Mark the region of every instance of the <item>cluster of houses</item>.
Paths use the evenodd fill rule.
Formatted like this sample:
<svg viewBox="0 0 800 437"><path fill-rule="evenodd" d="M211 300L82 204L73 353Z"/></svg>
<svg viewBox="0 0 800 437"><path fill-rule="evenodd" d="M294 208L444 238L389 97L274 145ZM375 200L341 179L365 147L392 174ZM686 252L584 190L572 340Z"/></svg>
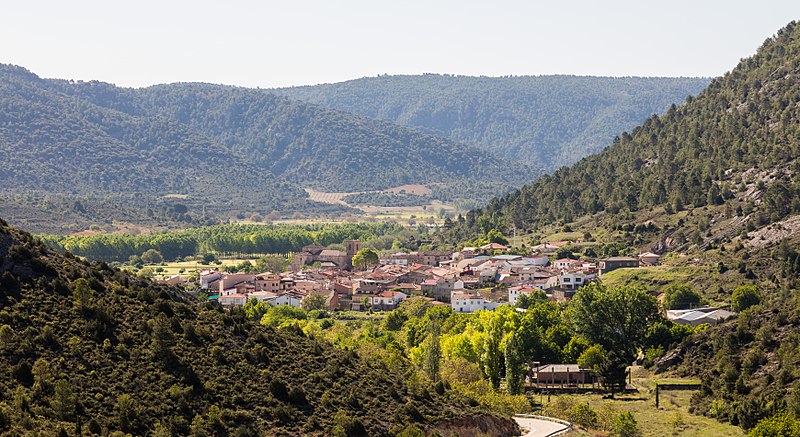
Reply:
<svg viewBox="0 0 800 437"><path fill-rule="evenodd" d="M200 287L223 307L240 306L252 298L273 305L301 306L302 300L312 294L322 295L329 310L392 310L410 296L422 296L437 305L450 305L455 312L472 312L491 309L504 304L515 305L522 295L543 292L552 300L569 300L579 287L596 280L604 273L619 268L635 268L644 263L656 263L658 255L644 254L640 257L614 257L592 262L565 258L553 260L543 254L527 256L509 254L505 246L493 243L480 247L467 247L455 253L444 251L424 251L388 254L380 258L378 264L365 271L353 271L352 258L362 246L358 240L345 241L346 251L331 250L315 245L305 247L295 255L292 270L288 272L248 274L207 270L200 273ZM309 265L319 266L309 269Z"/></svg>
<svg viewBox="0 0 800 437"><path fill-rule="evenodd" d="M328 310L392 310L408 297L421 296L435 305L450 305L454 311L466 313L492 309L505 304L515 305L522 296L543 293L552 301L568 301L581 286L599 280L602 275L616 269L655 265L660 261L659 255L647 252L636 257L615 256L597 260L553 259L552 254L562 246L561 242L540 244L536 255L523 256L510 254L505 246L495 243L479 247L467 247L455 253L444 251L426 251L386 254L380 258L378 264L365 271L354 271L351 258L362 248L358 239L344 242L345 251L332 250L316 245L307 246L295 254L291 272L247 274L207 270L200 273L200 287L223 307L242 306L251 298L273 305L301 306L304 299L313 294L322 296ZM529 377L538 389L595 389L596 379L592 372L575 364L536 364L531 367ZM686 310L669 310L666 317L676 323L696 326L705 323L714 325L735 314L725 309L703 307Z"/></svg>

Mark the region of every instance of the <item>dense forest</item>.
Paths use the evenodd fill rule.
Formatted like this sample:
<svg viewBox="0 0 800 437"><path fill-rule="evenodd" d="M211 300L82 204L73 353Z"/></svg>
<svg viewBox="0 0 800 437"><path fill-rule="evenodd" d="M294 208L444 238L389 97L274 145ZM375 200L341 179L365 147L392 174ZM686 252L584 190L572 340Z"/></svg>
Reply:
<svg viewBox="0 0 800 437"><path fill-rule="evenodd" d="M721 205L734 197L738 202L726 217L737 216L753 225L748 230L774 222L800 211L799 181L800 121L800 29L792 23L764 44L753 57L745 59L729 73L712 81L708 88L695 98L690 97L684 105L671 107L664 115L651 117L630 133L624 132L603 152L583 159L573 166L542 177L534 183L491 202L488 206L467 215L454 236L461 237L487 231L481 227L497 225L529 230L543 223L568 222L583 215L605 212L609 214L662 207L669 213L700 207Z"/></svg>
<svg viewBox="0 0 800 437"><path fill-rule="evenodd" d="M208 141L266 171L257 174L268 180L272 174L303 186L332 191L353 191L384 188L411 183L439 182L454 178L511 181L516 169L523 168L466 145L397 125L324 108L251 89L192 83L181 83L138 89L125 89L98 82L77 83L54 80L45 82L51 89L97 106L133 116L166 120ZM237 169L234 174L244 173Z"/></svg>
<svg viewBox="0 0 800 437"><path fill-rule="evenodd" d="M380 223L295 225L222 225L192 228L183 230L145 235L119 234L104 234L73 236L56 235L42 236L42 240L52 248L95 260L123 262L134 256L139 256L151 249L158 251L165 260L171 260L204 254L227 256L235 255L240 256L255 254L284 254L301 250L303 246L311 244L329 245L351 239L359 239L366 242L382 236L393 236L402 232L402 226L387 222Z"/></svg>
<svg viewBox="0 0 800 437"><path fill-rule="evenodd" d="M414 127L461 142L474 145L504 157L523 162L535 169L537 174L548 173L608 146L617 133L633 127L652 114L663 113L671 104L682 101L689 95L695 95L708 85L709 80L701 78L669 78L546 76L478 77L427 74L408 76L381 76L331 84L276 89L270 91L289 97L352 113Z"/></svg>
<svg viewBox="0 0 800 437"><path fill-rule="evenodd" d="M0 223L0 364L5 371L0 372L0 432L4 435L27 435L45 432L63 435L106 434L119 431L135 435L353 435L390 435L443 426L468 416L485 431L508 436L517 429L511 420L492 415L481 403L446 387L422 380L408 384L404 369L350 350L338 349L292 325L280 327L256 323L242 310L225 311L193 301L188 295L108 267L105 263L90 264L72 256L56 254L26 233Z"/></svg>

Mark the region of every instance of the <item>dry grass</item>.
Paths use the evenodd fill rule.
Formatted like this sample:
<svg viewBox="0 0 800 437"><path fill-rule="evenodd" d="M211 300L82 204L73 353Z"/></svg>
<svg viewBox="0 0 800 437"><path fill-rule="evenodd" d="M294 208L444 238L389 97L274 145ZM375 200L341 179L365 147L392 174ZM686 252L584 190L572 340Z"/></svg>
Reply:
<svg viewBox="0 0 800 437"><path fill-rule="evenodd" d="M638 393L618 396L614 399L603 399L601 395L589 394L552 396L548 404L546 394L543 398L545 411L551 415L567 417L557 411L579 403L587 404L598 414L601 424L600 428L607 427L613 422L613 418L625 411L630 411L634 416L644 436L660 437L667 436L693 436L716 437L743 436L744 432L741 428L706 417L694 415L689 412L690 401L693 391L661 391L659 407L655 407L655 393L654 389L656 382L665 383L686 383L698 381L676 378L655 377L641 368L635 368L633 382L639 389ZM573 435L608 435L602 430L579 430Z"/></svg>

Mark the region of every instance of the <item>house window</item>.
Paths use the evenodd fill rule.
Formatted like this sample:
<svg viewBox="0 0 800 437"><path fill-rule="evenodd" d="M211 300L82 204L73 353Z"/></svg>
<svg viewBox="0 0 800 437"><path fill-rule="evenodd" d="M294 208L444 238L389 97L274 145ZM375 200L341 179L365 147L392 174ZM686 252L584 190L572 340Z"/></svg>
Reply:
<svg viewBox="0 0 800 437"><path fill-rule="evenodd" d="M571 282L571 279L569 278L563 278L563 282L567 283Z"/></svg>

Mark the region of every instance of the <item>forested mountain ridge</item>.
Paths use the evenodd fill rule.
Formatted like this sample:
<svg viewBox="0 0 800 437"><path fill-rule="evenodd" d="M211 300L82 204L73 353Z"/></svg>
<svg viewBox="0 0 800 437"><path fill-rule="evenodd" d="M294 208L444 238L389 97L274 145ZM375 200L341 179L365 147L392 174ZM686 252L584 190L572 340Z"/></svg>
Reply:
<svg viewBox="0 0 800 437"><path fill-rule="evenodd" d="M501 156L524 162L536 169L538 174L551 172L562 165L573 164L577 159L605 148L618 132L633 127L652 114L664 112L672 103L681 102L689 95L695 95L708 85L709 80L704 78L584 77L563 75L547 76L478 77L427 74L423 75L369 77L338 83L275 89L268 91L332 108L417 128L492 151Z"/></svg>
<svg viewBox="0 0 800 437"><path fill-rule="evenodd" d="M196 83L178 83L138 89L125 89L98 82L73 83L66 81L48 81L49 85L63 93L132 115L163 118L201 136L262 169L301 186L330 191L354 191L386 188L411 183L448 182L455 180L477 180L517 185L531 179L523 166L496 158L493 154L413 129L325 108L252 89Z"/></svg>
<svg viewBox="0 0 800 437"><path fill-rule="evenodd" d="M65 430L68 435L89 433L103 435L117 431L134 435L362 435L389 435L412 425L419 429L468 417L481 417L497 434L510 435L517 428L511 420L491 415L472 401L444 387L436 390L423 384L409 385L399 369L345 350L336 349L326 342L304 334L300 327L272 328L255 323L241 308L227 311L197 303L189 295L109 267L104 263L91 264L68 254L57 254L26 233L10 228L0 219L0 364L5 371L0 372L0 434L23 435Z"/></svg>
<svg viewBox="0 0 800 437"><path fill-rule="evenodd" d="M624 132L605 150L493 201L484 209L468 214L460 229L479 234L487 221L521 229L531 229L542 223L569 222L578 217L601 212L612 215L621 212L663 208L669 213L692 208L720 205L732 206L720 219L738 219L735 226L750 224L749 231L800 212L799 180L800 128L800 31L793 22L762 45L757 54L744 60L730 72L713 80L706 90L680 107L674 105L664 115L651 117L630 133Z"/></svg>
<svg viewBox="0 0 800 437"><path fill-rule="evenodd" d="M121 88L107 83L43 79L21 67L0 64L0 178L6 191L0 201L0 210L15 222L38 232L78 231L92 224L120 221L148 225L170 223L212 224L244 210L265 215L274 212L285 216L297 212L353 212L344 206L311 202L303 188L310 187L325 191L354 191L386 188L407 184L439 184L445 193L468 184L479 184L487 197L504 192L534 178L525 166L495 158L492 154L416 130L303 103L257 90L204 84L173 84L140 89ZM64 197L74 197L75 207L46 218L40 213ZM125 209L113 207L121 201L127 202ZM180 217L173 220L173 206Z"/></svg>
<svg viewBox="0 0 800 437"><path fill-rule="evenodd" d="M52 87L51 82L42 79L19 67L0 65L0 162L0 179L6 193L35 191L74 196L74 202L84 196L123 195L146 199L151 203L168 194L205 195L227 187L227 198L245 204L258 203L267 210L282 208L289 210L308 207L305 191L280 180L270 173L174 121L161 117L151 117L122 112L67 95ZM229 168L236 168L236 172L225 172Z"/></svg>

